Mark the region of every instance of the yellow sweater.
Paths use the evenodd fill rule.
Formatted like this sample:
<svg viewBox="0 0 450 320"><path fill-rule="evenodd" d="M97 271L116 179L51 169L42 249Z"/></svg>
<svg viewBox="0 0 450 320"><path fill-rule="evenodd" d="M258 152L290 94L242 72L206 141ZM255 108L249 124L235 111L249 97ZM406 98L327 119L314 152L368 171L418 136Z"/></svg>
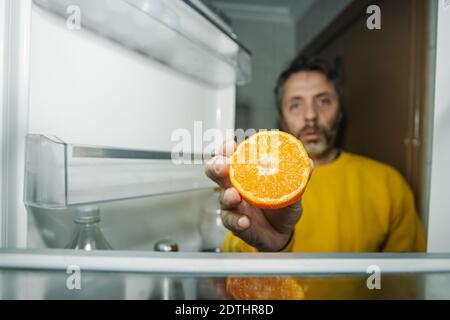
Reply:
<svg viewBox="0 0 450 320"><path fill-rule="evenodd" d="M304 209L302 217L296 226L293 237L284 252L422 252L426 249L424 232L415 208L412 192L400 174L392 168L379 162L360 156L348 153L342 153L335 161L329 164L315 169L302 200ZM222 247L225 252L254 252L258 251L228 231Z"/></svg>

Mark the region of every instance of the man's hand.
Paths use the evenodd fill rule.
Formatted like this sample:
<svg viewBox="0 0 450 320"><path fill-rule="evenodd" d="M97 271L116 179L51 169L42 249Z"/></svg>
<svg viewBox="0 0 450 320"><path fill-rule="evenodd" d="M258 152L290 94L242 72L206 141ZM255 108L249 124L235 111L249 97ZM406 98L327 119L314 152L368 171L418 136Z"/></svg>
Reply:
<svg viewBox="0 0 450 320"><path fill-rule="evenodd" d="M288 243L293 233L296 224L300 219L303 209L300 201L290 206L280 209L269 210L256 208L243 200L237 190L232 187L229 177L229 169L230 157L237 146L233 141L224 144L218 155L209 160L205 173L223 189L220 196L221 214L222 221L227 229L250 245L264 252L274 252L281 251ZM311 160L311 168L314 166Z"/></svg>

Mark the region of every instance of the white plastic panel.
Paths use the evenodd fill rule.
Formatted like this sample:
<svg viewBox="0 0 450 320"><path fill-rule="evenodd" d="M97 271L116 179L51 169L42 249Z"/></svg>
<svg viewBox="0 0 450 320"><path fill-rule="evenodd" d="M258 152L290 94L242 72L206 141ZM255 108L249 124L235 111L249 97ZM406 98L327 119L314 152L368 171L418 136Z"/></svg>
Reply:
<svg viewBox="0 0 450 320"><path fill-rule="evenodd" d="M64 21L34 6L32 20L30 114L30 133L51 134L71 143L109 146L113 147L169 151L176 144L170 140L173 131L178 128L186 128L193 133L194 121L203 120L203 128L232 128L234 123L234 87L218 89L193 80L157 62L145 57L85 30L71 31L66 28Z"/></svg>
<svg viewBox="0 0 450 320"><path fill-rule="evenodd" d="M450 1L439 0L438 19L437 42L436 77L434 120L433 149L432 156L430 206L428 237L428 252L450 252L450 235L448 228L450 224L450 202L448 182L450 177L450 149L449 145L450 129L450 92L449 88L450 80Z"/></svg>
<svg viewBox="0 0 450 320"><path fill-rule="evenodd" d="M4 228L6 228L6 215L4 212L3 208L5 200L4 198L6 195L3 189L2 180L3 182L3 144L0 144L0 247L3 247L5 241L3 236L4 232ZM4 90L5 68L5 46L0 44L0 123L3 124L4 118L3 102L5 98L4 94ZM0 1L0 43L3 44L5 43L6 29L6 1ZM0 130L0 138L3 142L4 133L3 130Z"/></svg>
<svg viewBox="0 0 450 320"><path fill-rule="evenodd" d="M27 216L23 201L24 161L25 139L28 129L29 73L31 0L16 1L10 0L3 0L0 9L0 23L4 29L0 34L0 55L2 56L0 72L2 92L0 96L1 100L0 104L1 122L0 128L2 141L0 149L1 165L0 181L1 185L1 211L2 219L0 233L0 245L8 247L26 247L27 238Z"/></svg>

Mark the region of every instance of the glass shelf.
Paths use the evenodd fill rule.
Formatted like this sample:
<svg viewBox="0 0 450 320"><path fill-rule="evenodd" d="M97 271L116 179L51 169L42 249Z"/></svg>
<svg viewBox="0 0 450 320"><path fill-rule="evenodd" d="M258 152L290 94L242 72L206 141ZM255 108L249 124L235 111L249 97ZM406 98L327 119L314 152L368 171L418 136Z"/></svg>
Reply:
<svg viewBox="0 0 450 320"><path fill-rule="evenodd" d="M264 292L270 293L270 299L448 299L450 295L450 258L448 254L327 254L239 253L229 254L180 252L176 253L116 251L99 251L91 252L72 250L58 250L0 249L0 280L4 282L2 299L162 299L155 294L160 292L160 281L181 282L185 299L234 299L235 290L229 291L226 284L230 281L240 284L241 295L261 292L261 278L264 279ZM77 267L83 272L82 290L67 290L66 283L68 266ZM368 266L378 266L381 271L381 291L368 288Z"/></svg>
<svg viewBox="0 0 450 320"><path fill-rule="evenodd" d="M160 62L184 74L215 87L223 87L235 84L244 85L250 81L251 73L251 63L250 52L245 48L231 35L219 26L197 7L182 1L148 0L34 0L35 4L44 9L53 12L66 19L74 14L72 8L79 8L81 28L85 28Z"/></svg>
<svg viewBox="0 0 450 320"><path fill-rule="evenodd" d="M192 161L173 161L171 152L120 149L70 144L66 143L55 137L36 134L29 134L26 139L25 191L24 199L25 205L42 208L56 209L159 195L208 188L213 186L212 182L205 177L202 155L192 154L184 154L182 159L192 159Z"/></svg>

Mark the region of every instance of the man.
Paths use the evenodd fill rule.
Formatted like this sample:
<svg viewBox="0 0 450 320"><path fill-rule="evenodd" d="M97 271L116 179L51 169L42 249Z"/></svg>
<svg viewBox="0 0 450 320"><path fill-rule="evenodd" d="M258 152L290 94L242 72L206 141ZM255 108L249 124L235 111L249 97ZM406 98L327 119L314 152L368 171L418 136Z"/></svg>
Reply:
<svg viewBox="0 0 450 320"><path fill-rule="evenodd" d="M206 174L223 188L220 199L224 225L230 230L224 239L223 248L225 252L414 252L425 251L425 240L422 227L416 212L412 192L402 177L395 169L376 161L339 150L336 146L336 137L342 118L341 92L334 73L326 62L318 59L301 57L293 61L289 68L280 75L276 90L280 119L281 129L294 135L301 140L313 162L315 168L301 202L279 210L264 210L256 208L246 203L231 185L228 177L229 157L235 149L235 143L227 143L222 150L222 154L212 159L207 166Z"/></svg>

